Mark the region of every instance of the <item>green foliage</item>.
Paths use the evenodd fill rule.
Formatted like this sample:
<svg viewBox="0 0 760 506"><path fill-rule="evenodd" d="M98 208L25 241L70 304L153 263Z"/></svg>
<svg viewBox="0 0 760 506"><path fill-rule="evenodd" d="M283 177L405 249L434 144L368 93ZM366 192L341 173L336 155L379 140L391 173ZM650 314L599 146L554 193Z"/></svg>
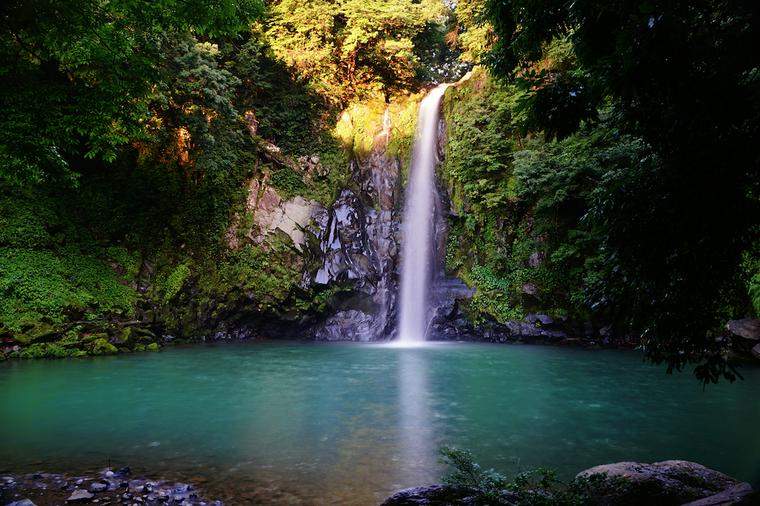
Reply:
<svg viewBox="0 0 760 506"><path fill-rule="evenodd" d="M271 175L270 184L277 189L279 194L285 199L298 195L304 195L306 188L302 175L291 168L285 166L274 168L270 173Z"/></svg>
<svg viewBox="0 0 760 506"><path fill-rule="evenodd" d="M605 179L589 213L603 242L602 275L593 290L596 308L616 314L616 326L642 334L648 358L669 364L669 370L682 368L689 362L700 362L696 375L707 382L735 375L711 334L728 317L744 308L747 296L742 277L742 257L754 240L757 224L758 159L752 142L758 137L760 79L757 75L758 57L748 49L759 36L755 10L748 3L713 0L662 2L637 1L624 3L589 0L548 6L541 2L487 0L488 15L497 38L488 58L493 73L523 88L525 97L521 105L527 127L561 137L573 135L588 121L596 122L601 111L612 109L611 121L649 146L658 163L645 162Z"/></svg>
<svg viewBox="0 0 760 506"><path fill-rule="evenodd" d="M278 0L270 6L267 34L274 52L290 66L304 79L308 80L315 91L336 105L347 105L353 98L382 93L390 95L399 90L410 89L419 59L415 52L414 37L443 14L443 5L433 0L414 1L406 0L395 0L379 3L373 3L360 0L341 0L337 2L318 1L305 3L297 0Z"/></svg>
<svg viewBox="0 0 760 506"><path fill-rule="evenodd" d="M149 119L148 102L152 87L168 77L160 62L166 41L172 34L192 32L213 37L234 34L264 10L260 0L250 0L210 5L201 1L179 3L173 0L111 0L97 3L77 0L62 8L56 2L34 1L30 2L12 1L3 3L0 30L0 80L4 91L0 103L4 112L0 125L0 178L14 182L37 181L53 177L75 180L82 158L113 162L128 140L143 137L145 122Z"/></svg>
<svg viewBox="0 0 760 506"><path fill-rule="evenodd" d="M86 352L80 350L68 348L58 343L35 343L18 352L18 358L26 359L47 358L59 358L78 357L85 356Z"/></svg>
<svg viewBox="0 0 760 506"><path fill-rule="evenodd" d="M91 351L93 355L103 355L114 354L118 352L118 349L105 338L99 338L93 341Z"/></svg>
<svg viewBox="0 0 760 506"><path fill-rule="evenodd" d="M443 478L443 482L450 486L471 490L478 505L534 506L586 506L592 504L606 504L603 499L619 493L626 486L624 481L607 479L605 475L592 475L588 477L577 478L566 484L556 479L555 472L543 468L539 468L521 473L510 479L492 469L484 470L475 461L472 453L466 450L444 447L440 451L444 463L453 468L452 472Z"/></svg>
<svg viewBox="0 0 760 506"><path fill-rule="evenodd" d="M522 315L521 308L512 302L516 299L510 296L513 291L513 279L506 279L497 275L487 267L473 264L466 278L467 283L476 288L476 292L470 301L468 307L471 316L476 323L482 322L485 316L502 323L511 319L519 319Z"/></svg>
<svg viewBox="0 0 760 506"><path fill-rule="evenodd" d="M444 463L452 467L453 471L443 478L443 483L450 486L463 487L476 491L479 501L498 502L507 486L508 482L506 478L492 469L484 470L474 461L474 457L470 451L457 449L449 447L444 447L440 451Z"/></svg>
<svg viewBox="0 0 760 506"><path fill-rule="evenodd" d="M450 34L449 41L454 38L457 45L461 50L460 59L464 61L479 64L492 43L492 28L485 18L485 0L457 0L455 8L455 14L457 25Z"/></svg>
<svg viewBox="0 0 760 506"><path fill-rule="evenodd" d="M0 316L0 325L19 333L24 327L37 321L48 321L52 323L62 323L67 320L70 311L81 312L92 308L104 313L127 314L131 313L136 294L132 289L121 284L119 277L105 262L72 248L64 248L55 252L8 248L0 248L0 296L3 300Z"/></svg>
<svg viewBox="0 0 760 506"><path fill-rule="evenodd" d="M172 300L182 288L191 273L190 267L185 263L181 263L175 267L173 271L169 274L163 286L163 303L166 304Z"/></svg>
<svg viewBox="0 0 760 506"><path fill-rule="evenodd" d="M453 199L456 210L462 211L466 201L476 213L506 205L509 196L507 190L511 173L511 155L515 146L513 131L511 127L514 93L489 80L482 69L476 69L464 85L447 90L444 112L447 120L448 132L444 177L454 190Z"/></svg>
<svg viewBox="0 0 760 506"><path fill-rule="evenodd" d="M362 158L368 156L373 150L384 148L386 155L406 160L410 158L415 133L418 104L423 95L415 94L402 97L398 97L388 103L380 98L375 98L353 103L345 109L338 120L333 133L347 151L357 157ZM390 127L388 139L384 135L386 112Z"/></svg>
<svg viewBox="0 0 760 506"><path fill-rule="evenodd" d="M206 293L226 294L232 297L243 294L252 302L252 306L261 311L277 314L287 308L286 302L297 288L301 278L301 267L303 260L285 244L285 242L272 236L266 246L248 245L236 251L228 252L225 258L214 267L209 266L204 270L199 283L201 289Z"/></svg>
<svg viewBox="0 0 760 506"><path fill-rule="evenodd" d="M133 279L138 275L141 265L141 257L139 252L131 252L124 247L112 246L106 249L108 257L118 263L125 271L124 277L129 280Z"/></svg>

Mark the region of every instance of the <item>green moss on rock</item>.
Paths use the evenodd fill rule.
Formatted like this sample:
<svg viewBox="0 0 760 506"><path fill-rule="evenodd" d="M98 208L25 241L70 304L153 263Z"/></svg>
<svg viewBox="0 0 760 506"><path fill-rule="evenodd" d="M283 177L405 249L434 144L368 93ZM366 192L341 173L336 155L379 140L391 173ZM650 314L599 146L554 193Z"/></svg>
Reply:
<svg viewBox="0 0 760 506"><path fill-rule="evenodd" d="M113 354L118 353L119 350L105 338L100 338L93 341L92 346L92 355L98 355Z"/></svg>

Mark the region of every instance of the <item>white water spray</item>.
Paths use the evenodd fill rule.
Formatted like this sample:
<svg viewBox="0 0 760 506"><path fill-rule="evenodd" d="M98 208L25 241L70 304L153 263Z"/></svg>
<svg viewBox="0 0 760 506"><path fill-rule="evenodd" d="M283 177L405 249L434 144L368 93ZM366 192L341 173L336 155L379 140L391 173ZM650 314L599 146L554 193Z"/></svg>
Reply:
<svg viewBox="0 0 760 506"><path fill-rule="evenodd" d="M437 146L440 102L448 85L444 84L432 90L421 102L418 115L417 130L407 191L403 222L403 233L401 254L400 305L399 336L398 340L400 344L412 344L425 342L429 318L429 293L434 261L433 230L436 192L435 181L435 168L437 160Z"/></svg>

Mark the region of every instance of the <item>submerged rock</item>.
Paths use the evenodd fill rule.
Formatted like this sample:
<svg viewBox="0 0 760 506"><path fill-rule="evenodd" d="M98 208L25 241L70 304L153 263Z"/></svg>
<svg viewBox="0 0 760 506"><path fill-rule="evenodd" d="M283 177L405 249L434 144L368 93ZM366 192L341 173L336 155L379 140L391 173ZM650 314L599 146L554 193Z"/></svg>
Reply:
<svg viewBox="0 0 760 506"><path fill-rule="evenodd" d="M750 493L751 487L731 477L697 463L680 460L670 460L651 464L631 462L622 462L597 466L580 472L575 478L590 478L596 475L605 476L602 480L592 484L591 493L595 504L613 504L621 506L647 504L663 506L675 506L721 494L741 485L740 490ZM717 502L716 504L733 504Z"/></svg>

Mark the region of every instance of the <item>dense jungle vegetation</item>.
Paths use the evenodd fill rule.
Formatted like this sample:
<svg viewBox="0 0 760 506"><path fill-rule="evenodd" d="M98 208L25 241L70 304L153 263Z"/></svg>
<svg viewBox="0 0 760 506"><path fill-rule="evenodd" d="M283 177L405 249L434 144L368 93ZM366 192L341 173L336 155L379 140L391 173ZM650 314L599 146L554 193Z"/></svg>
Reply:
<svg viewBox="0 0 760 506"><path fill-rule="evenodd" d="M203 332L185 322L211 297L246 299L266 316L320 314L334 291L298 286L306 260L281 236L231 249L227 231L244 206L248 179L262 176L284 196L300 195L328 205L350 181L349 161L369 155L387 103L394 112L394 138L388 152L407 163L417 100L431 83L456 80L471 69L470 77L448 91L444 105L448 142L440 177L452 196L447 269L478 289L467 307L471 319L505 321L535 310L599 323L615 334L637 336L650 359L679 369L694 361L703 380L735 376L716 338L726 320L760 313L760 260L757 139L760 108L760 54L745 49L759 46L756 3L745 0L654 1L638 0L555 2L476 0L353 0L200 2L195 0L9 0L0 7L0 338L7 357L66 356L158 348L159 334ZM302 172L290 160L315 156L322 168L314 174Z"/></svg>

